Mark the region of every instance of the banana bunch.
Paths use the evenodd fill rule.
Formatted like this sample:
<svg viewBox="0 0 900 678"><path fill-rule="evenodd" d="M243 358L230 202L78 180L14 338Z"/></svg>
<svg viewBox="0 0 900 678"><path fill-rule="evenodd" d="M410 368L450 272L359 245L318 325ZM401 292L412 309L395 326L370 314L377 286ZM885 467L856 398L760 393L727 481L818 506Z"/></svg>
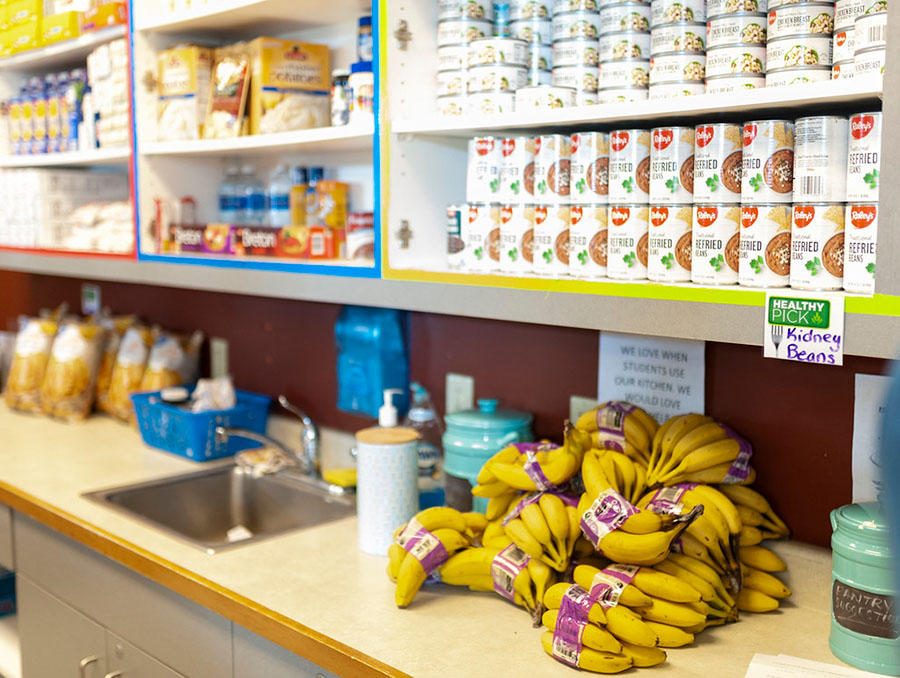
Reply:
<svg viewBox="0 0 900 678"><path fill-rule="evenodd" d="M790 534L790 530L783 520L776 514L765 497L753 488L741 485L719 485L718 489L731 500L738 509L743 525L753 529L747 531L747 546L756 545L764 539L776 539L787 538ZM744 537L742 534L742 547Z"/></svg>
<svg viewBox="0 0 900 678"><path fill-rule="evenodd" d="M697 413L672 417L660 426L653 439L651 454L648 461L647 482L649 486L674 484L687 482L704 483L719 483L724 481L742 450L741 443L728 428L708 417ZM746 483L750 483L756 477L752 467Z"/></svg>
<svg viewBox="0 0 900 678"><path fill-rule="evenodd" d="M440 564L438 543L449 556L470 546L470 539L466 535L470 528L464 514L450 507L431 507L420 512L406 525L400 526L395 533L395 541L388 549L388 576L395 584L395 600L398 607L405 608L412 602L428 575Z"/></svg>
<svg viewBox="0 0 900 678"><path fill-rule="evenodd" d="M579 416L575 428L590 435L592 444L595 448L616 450L645 466L650 459L651 444L659 425L653 417L641 408L626 402L614 401L599 405Z"/></svg>
<svg viewBox="0 0 900 678"><path fill-rule="evenodd" d="M581 534L580 515L573 506L567 505L558 495L544 492L525 501L517 516L506 515L504 533L512 542L533 559L543 562L558 572L563 572L567 569L576 541ZM495 530L491 529L487 536L491 540L495 539Z"/></svg>
<svg viewBox="0 0 900 678"><path fill-rule="evenodd" d="M625 454L614 450L602 448L589 450L585 453L581 470L583 484L588 495L595 497L607 489L613 489L634 505L648 489L646 467L642 462L636 461Z"/></svg>

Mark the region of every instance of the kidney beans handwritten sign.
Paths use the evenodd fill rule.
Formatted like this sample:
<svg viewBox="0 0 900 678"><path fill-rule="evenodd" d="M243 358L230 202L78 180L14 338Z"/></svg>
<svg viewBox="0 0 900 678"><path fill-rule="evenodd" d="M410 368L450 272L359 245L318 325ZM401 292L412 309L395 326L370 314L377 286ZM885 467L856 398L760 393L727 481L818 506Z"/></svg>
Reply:
<svg viewBox="0 0 900 678"><path fill-rule="evenodd" d="M787 290L766 293L764 348L764 357L827 365L842 365L844 346L844 299L839 295L817 294L806 293L795 294Z"/></svg>

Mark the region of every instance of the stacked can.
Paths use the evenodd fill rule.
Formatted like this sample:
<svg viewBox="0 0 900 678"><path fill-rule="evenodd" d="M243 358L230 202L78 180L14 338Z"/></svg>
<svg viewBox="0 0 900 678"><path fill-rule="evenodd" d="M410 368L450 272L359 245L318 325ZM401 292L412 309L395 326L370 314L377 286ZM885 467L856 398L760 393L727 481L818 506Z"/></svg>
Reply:
<svg viewBox="0 0 900 678"><path fill-rule="evenodd" d="M843 286L846 291L870 294L874 293L880 169L880 160L882 129L882 114L878 112L866 112L850 116L846 189L847 201L845 216L846 234L844 252L844 273Z"/></svg>
<svg viewBox="0 0 900 678"><path fill-rule="evenodd" d="M705 20L706 4L704 0L651 0L651 52L652 62L649 93L651 99L685 96L703 93L705 89L703 74L706 67L706 31Z"/></svg>
<svg viewBox="0 0 900 678"><path fill-rule="evenodd" d="M887 32L887 0L865 0L866 8L864 12L856 17L854 23L854 72L856 76L878 75L883 76L884 72L886 36Z"/></svg>
<svg viewBox="0 0 900 678"><path fill-rule="evenodd" d="M469 43L467 49L467 93L467 111L472 114L489 114L508 113L515 110L515 95L517 90L527 85L527 65L529 57L528 45L523 41L513 38L488 37L474 40Z"/></svg>
<svg viewBox="0 0 900 678"><path fill-rule="evenodd" d="M527 82L529 86L549 85L551 81L551 67L552 63L551 48L552 37L549 10L539 3L527 2L511 2L509 12L509 36L524 41L528 44L528 57Z"/></svg>
<svg viewBox="0 0 900 678"><path fill-rule="evenodd" d="M691 280L696 283L718 285L738 283L741 210L742 146L742 128L740 124L721 123L699 124L695 129L693 232Z"/></svg>
<svg viewBox="0 0 900 678"><path fill-rule="evenodd" d="M693 127L674 126L655 128L651 131L648 260L648 279L659 282L686 282L691 280L692 240L692 209L694 185L695 145L695 131Z"/></svg>
<svg viewBox="0 0 900 678"><path fill-rule="evenodd" d="M646 279L648 265L650 166L651 132L643 129L627 129L611 131L609 140L610 154L609 162L608 259L607 275L610 279L637 280Z"/></svg>
<svg viewBox="0 0 900 678"><path fill-rule="evenodd" d="M836 0L834 14L833 55L832 79L844 79L853 78L855 71L854 55L855 51L855 19L864 13L866 8L866 0Z"/></svg>
<svg viewBox="0 0 900 678"><path fill-rule="evenodd" d="M651 65L651 38L650 27L651 7L649 2L609 2L601 6L599 17L600 34L599 61L599 103L629 102L647 99Z"/></svg>
<svg viewBox="0 0 900 678"><path fill-rule="evenodd" d="M461 236L464 245L461 271L469 273L484 273L500 269L500 206L499 201L501 153L501 139L489 136L475 138L469 141L466 183L467 216L463 214Z"/></svg>
<svg viewBox="0 0 900 678"><path fill-rule="evenodd" d="M569 272L573 276L581 278L600 278L607 276L608 250L608 217L607 208L609 188L609 135L601 132L574 133L570 139L571 159L570 192Z"/></svg>
<svg viewBox="0 0 900 678"><path fill-rule="evenodd" d="M834 2L807 2L791 3L784 0L770 0L766 57L766 86L779 86L827 80L832 77L834 17Z"/></svg>
<svg viewBox="0 0 900 678"><path fill-rule="evenodd" d="M467 64L468 44L474 40L490 37L493 33L493 3L482 0L474 2L463 0L438 0L437 43L438 47L437 108L442 115L451 116L461 115L468 110L467 99Z"/></svg>
<svg viewBox="0 0 900 678"><path fill-rule="evenodd" d="M767 25L764 0L744 0L740 2L710 2L710 16L707 26L706 92L711 93L724 93L746 89L752 89L765 86ZM713 8L720 13L712 17Z"/></svg>
<svg viewBox="0 0 900 678"><path fill-rule="evenodd" d="M596 0L555 0L552 10L552 82L554 86L574 89L576 93L576 105L597 104L600 21Z"/></svg>
<svg viewBox="0 0 900 678"><path fill-rule="evenodd" d="M791 237L790 283L792 288L815 290L839 290L843 286L845 209L847 177L848 131L848 118L840 116L813 116L796 119L794 129L794 147L793 207Z"/></svg>
<svg viewBox="0 0 900 678"><path fill-rule="evenodd" d="M534 193L537 204L534 211L533 256L533 270L536 275L555 277L568 275L569 253L571 146L569 135L550 134L535 137L534 182Z"/></svg>
<svg viewBox="0 0 900 678"><path fill-rule="evenodd" d="M533 271L534 215L535 211L534 198L535 154L536 147L535 138L520 136L502 139L501 147L499 183L500 217L500 270L505 273L523 276L531 275Z"/></svg>

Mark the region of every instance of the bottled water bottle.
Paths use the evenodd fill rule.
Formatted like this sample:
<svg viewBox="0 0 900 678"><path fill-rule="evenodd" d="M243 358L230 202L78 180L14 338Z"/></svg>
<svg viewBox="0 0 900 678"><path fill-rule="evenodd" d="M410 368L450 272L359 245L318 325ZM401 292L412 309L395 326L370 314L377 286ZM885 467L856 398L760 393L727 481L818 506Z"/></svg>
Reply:
<svg viewBox="0 0 900 678"><path fill-rule="evenodd" d="M290 197L292 185L287 165L281 164L276 169L270 179L267 191L268 215L268 222L270 226L277 227L287 226L291 224Z"/></svg>
<svg viewBox="0 0 900 678"><path fill-rule="evenodd" d="M239 200L239 223L246 225L265 225L266 217L265 192L262 184L256 176L254 168L249 165L245 165L240 169L241 184Z"/></svg>
<svg viewBox="0 0 900 678"><path fill-rule="evenodd" d="M219 213L219 220L224 223L229 224L233 224L238 222L238 198L237 194L240 185L239 174L239 169L235 166L230 166L226 168L225 179L220 186L218 195Z"/></svg>

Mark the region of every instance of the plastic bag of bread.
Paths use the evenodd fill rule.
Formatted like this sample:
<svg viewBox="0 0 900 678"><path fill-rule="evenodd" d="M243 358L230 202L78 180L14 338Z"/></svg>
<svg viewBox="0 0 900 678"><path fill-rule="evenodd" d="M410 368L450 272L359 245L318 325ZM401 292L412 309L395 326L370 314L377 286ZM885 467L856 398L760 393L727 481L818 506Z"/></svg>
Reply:
<svg viewBox="0 0 900 678"><path fill-rule="evenodd" d="M94 399L94 391L106 330L96 319L86 320L67 320L63 322L54 340L43 379L40 393L41 409L48 415L70 421L84 420L90 412Z"/></svg>
<svg viewBox="0 0 900 678"><path fill-rule="evenodd" d="M110 383L106 398L97 404L102 410L124 421L131 421L133 410L130 394L140 389L142 377L146 368L150 350L158 334L158 329L138 325L128 328L122 338L110 379Z"/></svg>
<svg viewBox="0 0 900 678"><path fill-rule="evenodd" d="M57 320L25 317L20 320L20 328L16 338L14 351L4 396L6 404L11 408L28 412L39 412L41 384L44 376L53 341L58 328Z"/></svg>
<svg viewBox="0 0 900 678"><path fill-rule="evenodd" d="M155 391L168 387L196 381L199 363L199 354L203 339L203 332L197 331L189 336L163 332L152 346L146 370L140 385L140 391Z"/></svg>
<svg viewBox="0 0 900 678"><path fill-rule="evenodd" d="M123 335L135 322L135 316L129 314L128 316L112 317L106 316L100 321L106 330L105 343L98 370L95 390L98 409L105 409L103 404L107 399L113 371Z"/></svg>

